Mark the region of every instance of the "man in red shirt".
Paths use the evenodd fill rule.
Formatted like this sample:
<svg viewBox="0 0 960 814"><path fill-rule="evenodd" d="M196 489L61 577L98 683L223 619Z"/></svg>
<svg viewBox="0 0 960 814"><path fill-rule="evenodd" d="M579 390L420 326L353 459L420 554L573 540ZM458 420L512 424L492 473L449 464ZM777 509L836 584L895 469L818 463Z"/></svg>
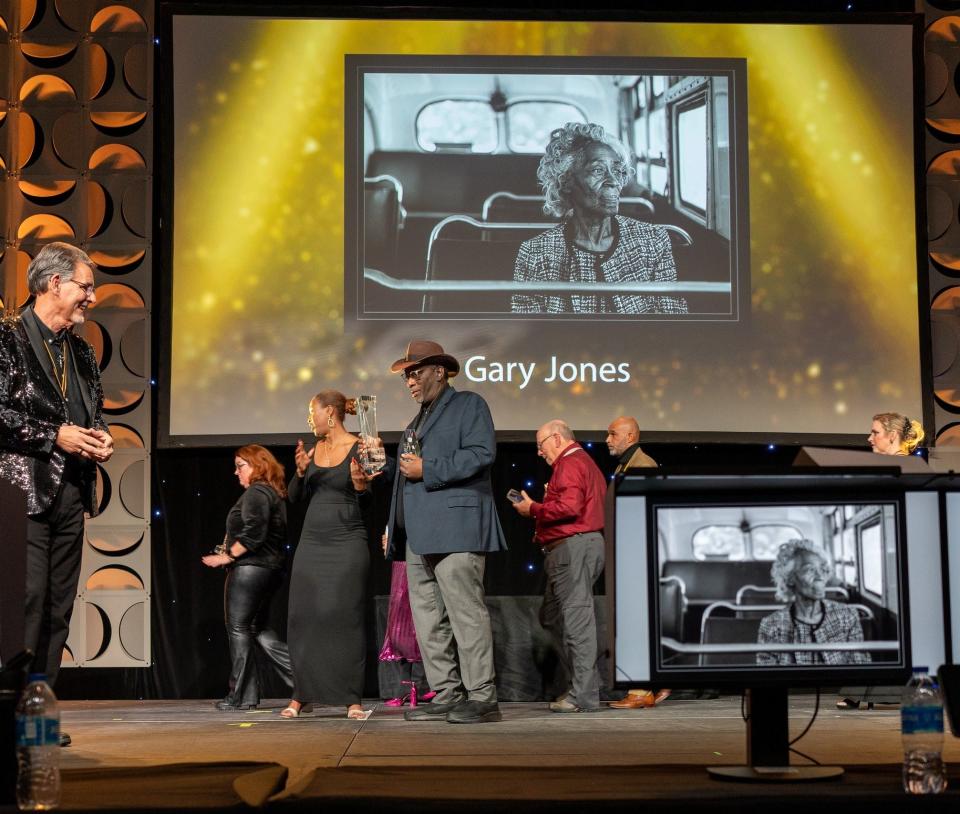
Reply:
<svg viewBox="0 0 960 814"><path fill-rule="evenodd" d="M563 420L555 419L543 425L537 432L538 454L554 469L541 504L522 492L523 501L513 504L520 515L534 518L536 522L535 540L543 550L547 586L540 614L541 625L552 635L571 682L568 692L549 705L551 710L558 713L595 711L600 709L597 635L593 587L604 567L604 501L606 484L602 473L584 449L577 443L569 426Z"/></svg>

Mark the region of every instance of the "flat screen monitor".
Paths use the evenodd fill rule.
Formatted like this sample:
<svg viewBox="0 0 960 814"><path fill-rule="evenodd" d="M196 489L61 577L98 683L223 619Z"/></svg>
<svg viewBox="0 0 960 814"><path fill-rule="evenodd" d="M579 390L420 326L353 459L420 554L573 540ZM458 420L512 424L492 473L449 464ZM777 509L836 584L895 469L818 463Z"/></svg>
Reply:
<svg viewBox="0 0 960 814"><path fill-rule="evenodd" d="M813 474L672 474L628 475L617 486L614 512L613 593L607 600L612 609L616 685L746 689L747 766L711 767L709 772L728 779L765 780L823 779L843 772L839 767L791 767L787 699L790 688L903 684L913 664L936 666L950 659L950 635L938 493L923 488L930 478L860 469Z"/></svg>
<svg viewBox="0 0 960 814"><path fill-rule="evenodd" d="M936 493L911 490L902 478L867 473L858 475L628 476L617 490L614 611L616 680L623 685L649 682L671 687L823 686L901 684L914 662L936 666L945 659L943 582Z"/></svg>

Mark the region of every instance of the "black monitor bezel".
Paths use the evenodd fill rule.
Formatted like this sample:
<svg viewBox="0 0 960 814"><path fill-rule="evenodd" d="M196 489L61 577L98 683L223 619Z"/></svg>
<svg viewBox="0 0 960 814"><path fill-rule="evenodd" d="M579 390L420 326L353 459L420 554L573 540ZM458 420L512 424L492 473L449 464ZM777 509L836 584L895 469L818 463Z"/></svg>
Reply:
<svg viewBox="0 0 960 814"><path fill-rule="evenodd" d="M902 685L910 675L912 654L905 493L909 479L885 476L875 472L839 475L807 474L774 474L700 475L664 474L627 477L626 489L618 489L618 499L631 493L645 498L647 590L649 612L645 631L650 670L649 683L654 686L688 689L714 688L732 690L772 687L802 688L878 685ZM899 662L888 666L856 665L831 666L819 665L815 668L775 666L759 667L728 667L712 665L686 670L660 670L659 607L659 553L656 541L656 509L681 506L801 505L820 505L884 503L896 506L897 553L900 611L898 620L901 646ZM613 598L609 605L613 627L612 639L616 648L616 631L620 629L617 608L615 580L613 584ZM622 688L635 687L636 681L625 678L617 670L613 685Z"/></svg>

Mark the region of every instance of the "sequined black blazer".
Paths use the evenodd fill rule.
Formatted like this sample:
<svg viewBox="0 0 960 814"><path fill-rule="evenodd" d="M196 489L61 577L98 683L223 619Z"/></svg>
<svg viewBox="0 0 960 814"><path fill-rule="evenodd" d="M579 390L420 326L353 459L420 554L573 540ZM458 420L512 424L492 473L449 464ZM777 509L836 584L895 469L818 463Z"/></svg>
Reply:
<svg viewBox="0 0 960 814"><path fill-rule="evenodd" d="M0 477L21 487L27 494L28 514L40 514L50 506L60 486L66 454L54 444L60 426L68 422L68 406L54 380L41 363L38 354L43 353L42 338L28 327L19 315L0 319ZM68 332L69 348L81 386L82 395L93 427L107 431L102 412L103 396L98 365L92 348L86 341ZM92 516L97 513L95 463L82 460L82 497L85 510Z"/></svg>

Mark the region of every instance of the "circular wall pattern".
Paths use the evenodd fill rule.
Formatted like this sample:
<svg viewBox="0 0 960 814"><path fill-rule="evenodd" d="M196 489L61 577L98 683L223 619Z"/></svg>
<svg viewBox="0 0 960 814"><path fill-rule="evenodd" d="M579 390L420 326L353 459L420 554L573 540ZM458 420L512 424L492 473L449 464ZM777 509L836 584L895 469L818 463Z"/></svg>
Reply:
<svg viewBox="0 0 960 814"><path fill-rule="evenodd" d="M85 651L85 661L92 661L102 655L109 645L112 634L112 627L107 613L98 605L88 600L85 604L85 628L86 632Z"/></svg>
<svg viewBox="0 0 960 814"><path fill-rule="evenodd" d="M120 499L127 512L137 518L145 518L145 464L141 459L130 464L123 472L120 479Z"/></svg>
<svg viewBox="0 0 960 814"><path fill-rule="evenodd" d="M144 366L146 359L146 320L136 320L127 327L122 336L120 346L120 355L126 368L134 375L143 377L146 373Z"/></svg>
<svg viewBox="0 0 960 814"><path fill-rule="evenodd" d="M110 433L114 440L115 449L144 449L144 441L142 436L134 428L122 423L111 423L109 426Z"/></svg>
<svg viewBox="0 0 960 814"><path fill-rule="evenodd" d="M89 591L120 590L145 590L144 582L132 569L121 566L106 566L97 570L87 579L85 589Z"/></svg>
<svg viewBox="0 0 960 814"><path fill-rule="evenodd" d="M97 264L97 302L81 330L96 352L117 455L105 467L97 466L98 504L102 514L87 524L82 567L84 584L102 600L88 603L83 592L78 597L71 643L63 662L72 666L134 666L150 659L149 628L150 532L148 515L150 412L144 408L149 372L149 314L143 294L152 291L151 266L146 256L151 244L152 107L153 3L134 0L12 0L3 6L0 70L8 103L0 108L0 168L7 180L4 208L6 243L0 241L3 305L20 307L28 301L26 271L31 259L45 242L62 239L80 246ZM111 632L122 629L125 642L111 644Z"/></svg>
<svg viewBox="0 0 960 814"><path fill-rule="evenodd" d="M144 660L146 649L146 645L144 633L145 625L146 602L139 602L126 610L122 617L119 629L120 644L126 653L133 659Z"/></svg>
<svg viewBox="0 0 960 814"><path fill-rule="evenodd" d="M104 528L94 525L88 525L86 532L86 538L89 545L102 554L109 556L121 557L131 554L142 543L144 536L143 531L132 531Z"/></svg>

